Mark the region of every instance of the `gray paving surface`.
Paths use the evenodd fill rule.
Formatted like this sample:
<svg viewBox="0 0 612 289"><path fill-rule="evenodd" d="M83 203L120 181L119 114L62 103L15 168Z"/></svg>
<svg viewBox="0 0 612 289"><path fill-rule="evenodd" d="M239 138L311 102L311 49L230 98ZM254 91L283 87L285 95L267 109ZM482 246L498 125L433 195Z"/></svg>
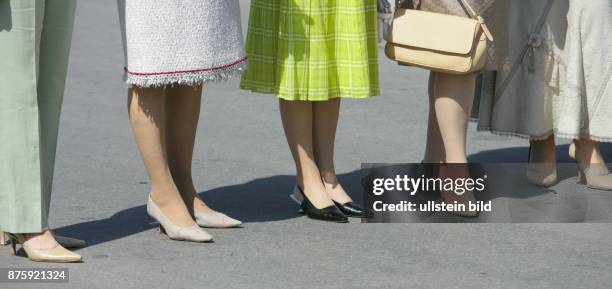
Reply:
<svg viewBox="0 0 612 289"><path fill-rule="evenodd" d="M363 224L354 221L346 225L313 222L297 214L297 208L287 197L293 184L293 166L283 136L274 97L245 93L237 89L237 81L206 86L194 165L197 187L213 207L245 220L244 228L232 230L209 230L216 240L215 244L196 244L171 241L157 234L144 206L149 186L132 137L126 113L126 87L122 82L122 52L115 1L80 0L63 115L51 220L59 232L85 238L90 246L79 251L85 258L84 264L70 264L71 283L59 285L0 284L0 288L393 288L572 288L610 288L612 281L612 226L605 224ZM381 58L383 96L366 101L348 101L344 103L337 144L337 166L346 187L357 193L359 177L357 171L361 162L418 162L421 158L424 144L426 112L426 73L399 67ZM477 133L470 128L470 150L473 159L481 161L513 161L526 158L526 141ZM54 265L32 264L22 257L9 257L7 247L0 250L0 267L59 267ZM249 1L241 1L245 20ZM606 147L607 155L612 158L611 149Z"/></svg>

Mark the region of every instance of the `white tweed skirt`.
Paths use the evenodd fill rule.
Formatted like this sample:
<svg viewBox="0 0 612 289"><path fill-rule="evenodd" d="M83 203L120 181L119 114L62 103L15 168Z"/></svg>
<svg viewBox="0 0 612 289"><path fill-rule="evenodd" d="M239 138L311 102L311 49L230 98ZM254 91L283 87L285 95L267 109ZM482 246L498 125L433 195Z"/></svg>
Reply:
<svg viewBox="0 0 612 289"><path fill-rule="evenodd" d="M156 87L168 85L197 85L210 81L224 80L241 73L246 67L246 55L244 49L240 18L239 0L166 0L162 1L140 0L118 0L119 13L121 22L125 56L125 80L130 85L144 87Z"/></svg>

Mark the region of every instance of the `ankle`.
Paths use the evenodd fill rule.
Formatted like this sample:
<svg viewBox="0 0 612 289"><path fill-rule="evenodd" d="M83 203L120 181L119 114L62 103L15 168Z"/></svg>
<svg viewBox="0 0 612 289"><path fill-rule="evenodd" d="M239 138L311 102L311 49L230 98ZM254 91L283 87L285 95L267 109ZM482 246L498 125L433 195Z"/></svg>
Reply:
<svg viewBox="0 0 612 289"><path fill-rule="evenodd" d="M180 200L182 198L180 194L176 188L166 187L154 187L150 190L150 197L158 206L163 207L177 200L177 196Z"/></svg>
<svg viewBox="0 0 612 289"><path fill-rule="evenodd" d="M530 157L529 162L545 163L549 163L556 162L556 155L554 138L548 138L544 140L530 140Z"/></svg>
<svg viewBox="0 0 612 289"><path fill-rule="evenodd" d="M468 163L468 161L466 157L454 157L452 158L447 158L443 164L464 164Z"/></svg>
<svg viewBox="0 0 612 289"><path fill-rule="evenodd" d="M331 174L322 174L322 181L325 186L330 186L334 187L338 185L339 183L339 182L336 175L333 173Z"/></svg>
<svg viewBox="0 0 612 289"><path fill-rule="evenodd" d="M53 235L49 229L45 231L40 233L30 233L24 234L25 240L28 244L35 248L40 249L51 249L59 245L55 239Z"/></svg>
<svg viewBox="0 0 612 289"><path fill-rule="evenodd" d="M596 163L605 163L599 149L599 143L590 139L586 138L582 138L574 141L574 157L576 161L585 165Z"/></svg>

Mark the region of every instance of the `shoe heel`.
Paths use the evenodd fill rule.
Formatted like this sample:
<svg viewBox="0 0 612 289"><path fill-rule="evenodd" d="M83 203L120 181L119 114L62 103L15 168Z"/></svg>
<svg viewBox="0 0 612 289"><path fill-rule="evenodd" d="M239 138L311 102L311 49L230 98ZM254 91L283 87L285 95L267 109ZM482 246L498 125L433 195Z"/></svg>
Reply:
<svg viewBox="0 0 612 289"><path fill-rule="evenodd" d="M579 184L584 184L582 185L588 184L588 182L587 177L585 173L581 168L580 170L579 168L578 173Z"/></svg>
<svg viewBox="0 0 612 289"><path fill-rule="evenodd" d="M0 246L6 246L7 244L7 240L6 235L3 230L2 232L0 229Z"/></svg>
<svg viewBox="0 0 612 289"><path fill-rule="evenodd" d="M11 237L10 239L11 251L11 255L15 256L17 254L16 245L18 241L14 238Z"/></svg>
<svg viewBox="0 0 612 289"><path fill-rule="evenodd" d="M299 205L301 205L304 198L304 196L296 189L295 188L293 193L289 195L289 198L294 202Z"/></svg>

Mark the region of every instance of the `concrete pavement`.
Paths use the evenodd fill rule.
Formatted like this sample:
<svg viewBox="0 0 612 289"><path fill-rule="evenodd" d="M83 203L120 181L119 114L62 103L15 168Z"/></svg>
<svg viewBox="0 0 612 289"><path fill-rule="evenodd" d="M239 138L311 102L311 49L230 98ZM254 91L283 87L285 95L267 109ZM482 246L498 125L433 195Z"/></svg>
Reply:
<svg viewBox="0 0 612 289"><path fill-rule="evenodd" d="M194 163L197 186L211 206L245 221L244 228L229 230L208 230L217 240L212 244L197 244L171 241L157 234L144 206L150 186L131 134L126 112L126 87L122 80L122 50L115 1L80 0L61 128L51 221L60 233L86 238L90 246L78 251L85 257L85 263L64 265L34 264L21 257L9 257L8 248L0 249L0 267L69 267L71 281L67 284L0 284L0 288L353 288L555 288L609 288L612 281L612 225L601 224L361 224L357 220L345 225L311 221L297 214L297 208L287 197L293 185L294 168L284 139L275 97L240 92L237 81L206 86ZM356 193L359 188L358 168L361 162L419 162L422 155L426 130L426 72L400 67L381 57L382 96L366 101L344 101L337 143L337 167L345 187ZM526 141L476 132L470 128L470 151L475 160L508 161L527 158ZM245 23L249 1L241 1ZM607 158L612 158L610 147L606 147Z"/></svg>

